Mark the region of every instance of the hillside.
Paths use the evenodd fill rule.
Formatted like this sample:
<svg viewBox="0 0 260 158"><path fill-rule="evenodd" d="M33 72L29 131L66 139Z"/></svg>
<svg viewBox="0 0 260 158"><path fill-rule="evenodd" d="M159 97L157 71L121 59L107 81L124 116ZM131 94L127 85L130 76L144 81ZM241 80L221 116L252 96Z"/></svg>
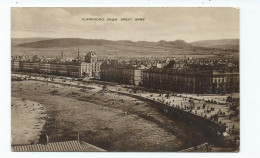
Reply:
<svg viewBox="0 0 260 158"><path fill-rule="evenodd" d="M44 40L27 43L23 43L18 45L18 46L32 48L42 48L59 47L71 47L85 45L100 45L109 44L113 44L113 41L105 40L100 40L88 39L70 38L57 38L59 39L54 39Z"/></svg>
<svg viewBox="0 0 260 158"><path fill-rule="evenodd" d="M114 41L99 39L90 39L70 38L59 38L57 39L53 39L39 40L30 42L26 42L18 44L17 46L23 47L34 48L41 48L60 47L71 47L85 45L128 45L137 46L145 44L141 42L135 42L128 40L124 40ZM184 47L191 47L191 45L182 40L175 40L177 41L172 41L166 42L168 41L150 42L145 43L147 44L157 46L165 46Z"/></svg>
<svg viewBox="0 0 260 158"><path fill-rule="evenodd" d="M36 38L12 38L11 42L12 46L16 46L20 44L29 43L39 41L48 40L52 38L48 38L40 37L39 38L35 37Z"/></svg>
<svg viewBox="0 0 260 158"><path fill-rule="evenodd" d="M128 40L123 40L115 41L100 39L91 39L69 38L60 38L56 39L45 39L41 40L37 39L29 39L36 41L22 43L21 41L28 41L27 39L21 40L21 38L18 45L17 39L12 39L12 55L36 55L55 56L59 55L62 50L67 56L75 56L75 52L79 49L80 51L80 55L82 55L89 51L94 51L100 56L179 56L188 55L190 56L212 55L216 53L223 53L223 49L218 48L202 47L199 45L195 46L182 40L168 41L162 40L158 42L140 41L135 42ZM233 52L233 50L230 51Z"/></svg>
<svg viewBox="0 0 260 158"><path fill-rule="evenodd" d="M239 50L239 39L222 39L220 40L208 40L198 41L190 43L192 46L199 47L216 48L230 49L234 49Z"/></svg>

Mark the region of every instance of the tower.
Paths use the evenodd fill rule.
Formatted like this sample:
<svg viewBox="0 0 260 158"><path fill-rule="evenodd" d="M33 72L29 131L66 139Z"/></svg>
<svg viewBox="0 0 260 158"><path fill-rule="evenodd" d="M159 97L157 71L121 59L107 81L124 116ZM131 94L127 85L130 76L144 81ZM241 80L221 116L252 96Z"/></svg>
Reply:
<svg viewBox="0 0 260 158"><path fill-rule="evenodd" d="M85 62L90 63L96 63L98 60L96 54L97 53L92 52L90 52L86 54L85 58Z"/></svg>
<svg viewBox="0 0 260 158"><path fill-rule="evenodd" d="M99 78L100 66L100 64L102 63L98 62L98 58L96 54L97 53L91 52L90 52L86 54L85 57L85 62L89 65L91 70L91 74L90 76L97 78Z"/></svg>
<svg viewBox="0 0 260 158"><path fill-rule="evenodd" d="M79 47L78 50L78 61L80 59L79 52Z"/></svg>

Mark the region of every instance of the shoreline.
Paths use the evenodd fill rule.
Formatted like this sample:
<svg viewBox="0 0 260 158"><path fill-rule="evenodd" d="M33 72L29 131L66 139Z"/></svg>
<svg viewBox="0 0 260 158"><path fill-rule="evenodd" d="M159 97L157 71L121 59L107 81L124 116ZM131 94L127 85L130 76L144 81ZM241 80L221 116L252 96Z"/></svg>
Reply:
<svg viewBox="0 0 260 158"><path fill-rule="evenodd" d="M12 95L12 100L11 105L12 103L11 111L12 115L11 116L11 130L12 136L11 134L12 140L12 145L17 145L34 144L39 142L40 136L45 124L45 120L43 118L46 116L45 111L43 106L37 102L30 100L21 98L13 97Z"/></svg>

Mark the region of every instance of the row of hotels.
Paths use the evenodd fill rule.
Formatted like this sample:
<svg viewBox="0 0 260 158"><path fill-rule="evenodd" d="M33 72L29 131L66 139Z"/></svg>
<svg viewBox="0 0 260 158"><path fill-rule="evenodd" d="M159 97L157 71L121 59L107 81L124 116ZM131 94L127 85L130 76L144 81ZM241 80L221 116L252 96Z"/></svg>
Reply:
<svg viewBox="0 0 260 158"><path fill-rule="evenodd" d="M147 88L167 90L168 91L172 91L186 93L206 94L215 93L226 93L239 92L239 73L233 71L228 72L224 72L216 70L183 70L169 69L165 69L151 68L153 69L143 70L143 86Z"/></svg>
<svg viewBox="0 0 260 158"><path fill-rule="evenodd" d="M228 93L239 92L239 68L234 66L233 62L229 60L218 60L217 62L209 59L205 60L192 60L188 59L159 61L157 60L151 62L150 60L131 61L127 62L115 60L109 60L101 61L94 52L88 52L85 56L83 60L81 60L78 52L78 58L70 61L64 59L62 54L60 58L53 60L43 60L35 56L30 60L19 57L13 57L11 63L12 71L28 72L59 75L80 78L95 78L104 81L113 82L121 84L134 85L156 90L157 89L185 93L203 94L218 93Z"/></svg>
<svg viewBox="0 0 260 158"><path fill-rule="evenodd" d="M64 60L63 56L57 59L52 59L48 60L39 58L35 56L31 59L25 59L22 57L13 57L11 63L11 67L12 71L29 72L34 73L49 74L65 76L74 77L80 78L87 77L99 78L100 74L100 68L101 62L99 62L97 57L95 53L94 52L90 52L85 55L84 60L80 60L79 55L77 59L69 61L68 60Z"/></svg>
<svg viewBox="0 0 260 158"><path fill-rule="evenodd" d="M238 69L225 69L227 70L219 69L215 69L212 67L205 66L204 68L195 69L191 67L189 68L180 68L180 64L176 63L173 64L171 63L161 68L155 66L149 67L143 65L133 64L124 64L116 62L110 63L103 63L100 68L100 80L119 83L120 84L127 84L140 86L144 87L148 89L157 89L185 93L203 94L222 93L228 93L239 92L239 73Z"/></svg>

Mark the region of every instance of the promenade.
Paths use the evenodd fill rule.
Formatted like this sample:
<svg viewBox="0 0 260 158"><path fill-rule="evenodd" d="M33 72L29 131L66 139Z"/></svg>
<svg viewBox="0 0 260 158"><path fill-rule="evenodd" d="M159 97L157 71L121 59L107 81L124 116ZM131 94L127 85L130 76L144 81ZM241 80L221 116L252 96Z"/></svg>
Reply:
<svg viewBox="0 0 260 158"><path fill-rule="evenodd" d="M174 94L176 95L169 94L169 95L161 93L161 94L143 91L139 90L134 92L131 88L124 88L120 85L114 86L109 86L108 84L107 89L115 92L119 92L127 94L131 94L162 103L166 105L180 109L194 114L195 115L203 117L211 120L219 124L223 124L227 126L226 133L223 134L226 136L231 136L229 135L238 136L239 134L239 130L240 126L239 119L235 114L236 112L230 109L229 103L226 100L229 95L212 95L198 96L195 94Z"/></svg>

